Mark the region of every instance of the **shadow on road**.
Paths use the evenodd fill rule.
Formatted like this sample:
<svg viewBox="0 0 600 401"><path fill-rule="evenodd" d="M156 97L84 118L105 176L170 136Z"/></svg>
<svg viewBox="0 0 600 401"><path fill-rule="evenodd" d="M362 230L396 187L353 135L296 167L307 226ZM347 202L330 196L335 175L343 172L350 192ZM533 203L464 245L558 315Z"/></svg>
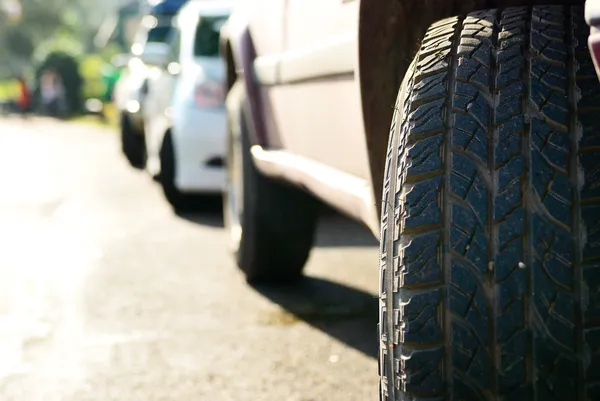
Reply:
<svg viewBox="0 0 600 401"><path fill-rule="evenodd" d="M193 223L206 226L222 228L224 225L222 205L222 197L217 195L213 196L199 196L194 200L194 204L188 210L179 212L176 213L178 217Z"/></svg>
<svg viewBox="0 0 600 401"><path fill-rule="evenodd" d="M315 247L378 247L378 242L369 229L363 225L333 211L326 210L322 215L320 219L319 226L316 236Z"/></svg>
<svg viewBox="0 0 600 401"><path fill-rule="evenodd" d="M377 335L378 311L378 301L377 296L366 292L324 279L307 277L296 285L280 287L274 287L259 285L253 285L254 289L275 303L283 307L285 311L268 317L266 324L277 325L291 324L295 321L304 321L334 338L372 358L376 358L378 342Z"/></svg>
<svg viewBox="0 0 600 401"><path fill-rule="evenodd" d="M371 232L365 226L346 217L324 206L320 219L315 241L315 247L329 248L332 247L378 247L378 242ZM224 227L222 203L222 196L199 196L194 200L193 205L190 209L183 212L178 212L177 215L181 218L197 224L214 227Z"/></svg>

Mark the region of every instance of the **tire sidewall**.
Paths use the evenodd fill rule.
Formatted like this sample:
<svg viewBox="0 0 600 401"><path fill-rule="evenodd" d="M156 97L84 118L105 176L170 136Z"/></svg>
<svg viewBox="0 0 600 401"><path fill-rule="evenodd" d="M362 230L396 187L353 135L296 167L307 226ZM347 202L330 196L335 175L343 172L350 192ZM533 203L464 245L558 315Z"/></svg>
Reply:
<svg viewBox="0 0 600 401"><path fill-rule="evenodd" d="M223 195L223 208L225 225L229 235L229 249L237 256L240 246L242 232L240 208L243 214L243 205L238 204L239 200L237 198L234 187L235 185L233 176L235 173L235 163L242 163L239 153L235 151L235 146L239 144L239 135L235 135L232 125L231 119L229 117L226 144L227 153L226 178L226 188Z"/></svg>
<svg viewBox="0 0 600 401"><path fill-rule="evenodd" d="M245 254L249 252L255 246L252 242L255 237L253 232L255 228L254 224L255 216L257 212L256 198L256 182L258 173L253 164L250 149L250 141L248 135L247 119L243 109L243 100L239 112L237 130L230 129L228 148L231 157L236 158L234 163L238 163L241 170L241 192L242 199L238 206L239 213L235 217L231 215L235 212L230 203L228 206L228 227L231 238L231 247L238 263L250 256ZM229 191L235 183L228 182L228 192L227 197L230 202L230 196L236 196ZM228 181L234 172L228 170ZM228 169L233 168L233 163L228 163ZM236 146L240 148L236 151ZM235 227L236 222L239 226ZM239 233L234 232L237 229Z"/></svg>
<svg viewBox="0 0 600 401"><path fill-rule="evenodd" d="M183 195L176 186L175 182L176 170L176 163L174 151L174 145L170 133L166 133L164 137L162 145L159 152L160 164L159 182L168 201L177 209L183 207L184 196Z"/></svg>

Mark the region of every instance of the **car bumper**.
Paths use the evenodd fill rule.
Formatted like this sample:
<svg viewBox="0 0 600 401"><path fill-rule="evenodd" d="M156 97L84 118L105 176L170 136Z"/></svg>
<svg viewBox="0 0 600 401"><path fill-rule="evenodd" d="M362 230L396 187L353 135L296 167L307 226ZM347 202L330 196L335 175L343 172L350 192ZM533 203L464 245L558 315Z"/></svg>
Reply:
<svg viewBox="0 0 600 401"><path fill-rule="evenodd" d="M224 191L225 181L224 163L226 132L226 114L224 108L210 109L200 109L192 107L188 107L173 116L172 136L176 159L176 170L175 183L179 190L183 192L218 193Z"/></svg>

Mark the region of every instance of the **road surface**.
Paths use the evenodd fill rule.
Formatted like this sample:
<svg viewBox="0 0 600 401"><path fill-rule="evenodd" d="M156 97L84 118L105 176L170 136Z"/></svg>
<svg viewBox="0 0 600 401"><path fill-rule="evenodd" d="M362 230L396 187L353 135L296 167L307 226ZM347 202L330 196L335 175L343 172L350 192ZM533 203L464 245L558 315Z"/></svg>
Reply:
<svg viewBox="0 0 600 401"><path fill-rule="evenodd" d="M0 399L4 401L135 401L172 400L248 401L377 400L377 247L372 237L363 228L335 216L323 218L316 247L307 266L308 279L300 286L282 289L248 287L228 254L221 215L214 205L198 215L176 216L165 202L158 187L146 174L129 168L118 151L117 135L107 128L83 123L63 123L45 119L5 119L0 121Z"/></svg>

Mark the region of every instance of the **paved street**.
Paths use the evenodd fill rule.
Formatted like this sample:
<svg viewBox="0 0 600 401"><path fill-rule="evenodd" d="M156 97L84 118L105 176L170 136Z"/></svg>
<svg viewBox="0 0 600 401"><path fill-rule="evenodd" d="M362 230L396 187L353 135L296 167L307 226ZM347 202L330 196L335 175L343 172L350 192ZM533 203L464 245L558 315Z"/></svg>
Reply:
<svg viewBox="0 0 600 401"><path fill-rule="evenodd" d="M129 168L120 153L115 133L104 127L81 123L63 123L41 119L0 119L0 401L151 401L156 400L265 401L372 401L377 400L377 247L371 235L362 228L337 216L324 217L307 270L308 280L301 286L283 289L250 288L239 274L227 249L222 219L214 199L207 199L208 206L200 213L179 217L168 207L157 185L146 174Z"/></svg>

